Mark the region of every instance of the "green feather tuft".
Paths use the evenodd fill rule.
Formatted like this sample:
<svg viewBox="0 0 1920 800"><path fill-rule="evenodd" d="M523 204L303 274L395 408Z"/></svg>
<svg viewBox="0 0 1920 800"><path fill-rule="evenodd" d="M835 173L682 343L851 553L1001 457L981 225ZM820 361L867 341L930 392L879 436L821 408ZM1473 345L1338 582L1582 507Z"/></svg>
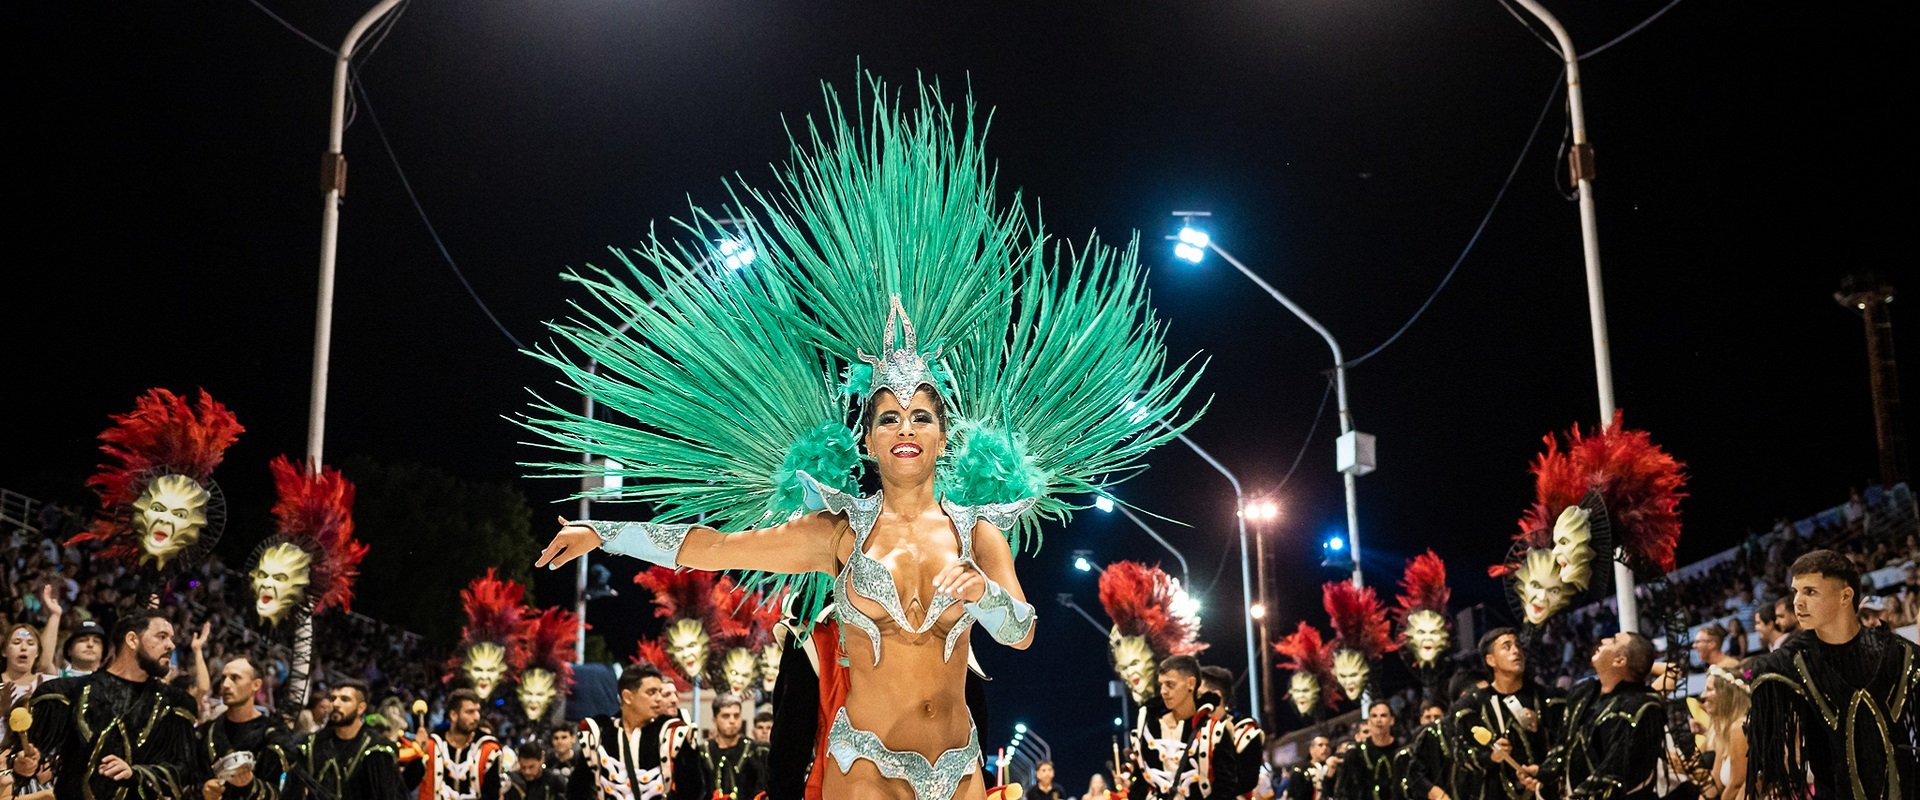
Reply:
<svg viewBox="0 0 1920 800"><path fill-rule="evenodd" d="M861 464L854 433L841 423L829 422L816 426L790 448L774 477L774 491L769 510L775 515L782 518L806 511L803 486L795 472L805 472L828 487L851 493L858 493L857 470Z"/></svg>

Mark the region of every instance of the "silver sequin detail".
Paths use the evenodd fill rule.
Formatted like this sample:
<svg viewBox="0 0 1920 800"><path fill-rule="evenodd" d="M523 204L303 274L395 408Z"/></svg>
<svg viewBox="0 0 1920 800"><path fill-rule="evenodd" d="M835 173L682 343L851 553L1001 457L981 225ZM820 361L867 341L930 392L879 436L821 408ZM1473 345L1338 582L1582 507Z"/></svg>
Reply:
<svg viewBox="0 0 1920 800"><path fill-rule="evenodd" d="M921 753L896 751L885 746L878 735L852 726L843 707L837 712L828 736L828 749L843 775L849 772L854 761L863 758L869 760L884 777L908 782L918 800L952 800L957 791L958 784L977 769L981 756L976 731L970 728L968 744L943 751L936 760L930 761Z"/></svg>
<svg viewBox="0 0 1920 800"><path fill-rule="evenodd" d="M668 524L645 522L581 521L592 528L602 541L602 547L609 552L630 556L665 566L677 566L677 555L689 531L696 526L689 524ZM625 538L635 532L644 540L644 544Z"/></svg>
<svg viewBox="0 0 1920 800"><path fill-rule="evenodd" d="M890 308L883 334L882 354L874 357L856 349L857 357L873 367L873 375L868 390L869 397L883 388L892 392L898 402L905 407L919 387L924 385L939 391L928 359L917 351L917 337L897 295L890 298ZM906 340L904 348L896 348L895 324L897 320ZM935 359L939 357L937 349L931 356Z"/></svg>
<svg viewBox="0 0 1920 800"><path fill-rule="evenodd" d="M999 628L988 631L994 639L1004 644L1011 644L1021 641L1032 629L1036 616L1031 606L1017 601L1001 586L989 581L984 595L979 602L969 606L969 613L978 619L1000 616ZM1025 613L1024 619L1021 615L1023 609Z"/></svg>

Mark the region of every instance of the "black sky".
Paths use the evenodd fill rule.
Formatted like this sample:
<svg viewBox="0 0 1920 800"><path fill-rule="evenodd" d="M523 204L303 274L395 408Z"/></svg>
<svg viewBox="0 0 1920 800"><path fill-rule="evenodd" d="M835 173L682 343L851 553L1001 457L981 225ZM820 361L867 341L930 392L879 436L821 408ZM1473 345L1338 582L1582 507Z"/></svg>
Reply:
<svg viewBox="0 0 1920 800"><path fill-rule="evenodd" d="M444 244L508 330L530 344L565 310L562 268L601 262L692 201L718 204L723 175L761 179L786 150L782 122L819 109L819 81L848 85L860 65L900 83L922 74L973 92L995 114L989 142L1005 189L1039 199L1055 236L1139 234L1173 352L1212 356L1202 387L1214 408L1192 433L1258 492L1275 486L1302 445L1332 359L1319 338L1223 264L1174 262L1162 243L1173 209L1211 209L1215 239L1319 317L1355 356L1390 336L1433 289L1481 219L1556 81L1558 61L1494 0L1442 3L1310 0L1288 2L948 4L417 1L360 67L368 96L345 140L352 171L341 231L328 456L416 460L474 479L514 480L532 451L503 419L554 377L514 351L462 289L408 200L373 124L373 111ZM1898 239L1911 204L1895 188L1904 155L1886 109L1908 90L1881 20L1847 5L1690 0L1584 66L1618 395L1627 417L1692 466L1683 559L1726 548L1748 529L1829 506L1875 475L1861 324L1830 299L1845 272L1873 268L1898 279L1912 261ZM266 459L303 450L320 214L316 169L324 141L331 58L243 1L216 3L57 3L14 14L27 56L8 125L18 186L4 286L10 423L0 427L0 485L38 497L77 499L105 419L148 386L207 387L250 427L223 470L229 493L267 492ZM1557 188L1564 115L1558 100L1499 211L1450 286L1402 340L1351 374L1356 424L1379 437L1381 469L1359 485L1370 584L1391 587L1405 558L1431 545L1450 563L1458 604L1496 598L1482 570L1499 556L1531 489L1525 466L1545 433L1597 417L1576 207ZM1157 562L1165 553L1120 519L1091 515L1056 533L1021 572L1049 627L1028 653L983 648L996 720L1028 719L1059 751L1070 784L1092 769L1111 716L1101 638L1050 598L1069 590L1094 609L1092 582L1066 567L1073 549ZM1230 490L1191 452L1172 446L1122 496L1193 527L1164 526L1191 560L1216 661L1243 666ZM1318 541L1344 520L1327 416L1282 498L1287 516L1275 533L1281 619L1318 622ZM1554 2L1583 49L1611 38L1663 7L1664 0ZM301 30L335 47L363 5L264 2ZM631 623L648 615L637 589L594 610ZM565 487L522 480L541 520ZM571 587L541 581L542 599L564 600Z"/></svg>

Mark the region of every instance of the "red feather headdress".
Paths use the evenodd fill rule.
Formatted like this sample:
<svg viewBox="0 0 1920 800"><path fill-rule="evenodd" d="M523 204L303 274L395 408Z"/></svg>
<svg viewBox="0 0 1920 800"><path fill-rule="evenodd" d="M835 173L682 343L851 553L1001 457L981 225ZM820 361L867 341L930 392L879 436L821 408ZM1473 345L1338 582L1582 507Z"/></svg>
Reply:
<svg viewBox="0 0 1920 800"><path fill-rule="evenodd" d="M1445 615L1451 592L1446 582L1446 571L1444 562L1430 549L1408 562L1400 582L1401 592L1396 599L1395 618L1404 626L1407 616L1418 610L1429 610Z"/></svg>
<svg viewBox="0 0 1920 800"><path fill-rule="evenodd" d="M773 640L774 627L782 618L784 593L776 595L770 600L762 593L735 589L722 600L719 611L724 617L737 623L737 627L723 640L716 640L717 647L726 648L743 647L756 650L763 648Z"/></svg>
<svg viewBox="0 0 1920 800"><path fill-rule="evenodd" d="M1577 424L1569 431L1564 450L1554 435L1543 437L1547 449L1531 466L1537 484L1534 504L1520 517L1518 539L1530 548L1549 547L1555 519L1568 507L1580 504L1589 492L1597 489L1604 503L1615 544L1623 548L1630 568L1670 572L1675 566L1675 551L1682 528L1677 508L1686 482L1683 464L1651 442L1648 432L1624 429L1622 412L1616 410L1610 425L1596 434L1584 435Z"/></svg>
<svg viewBox="0 0 1920 800"><path fill-rule="evenodd" d="M337 470L323 466L316 473L280 455L270 463L279 499L272 511L276 518L279 538L299 547L309 555L309 583L305 591L315 613L336 607L349 612L358 566L368 551L368 545L353 538L354 526L351 516L355 487Z"/></svg>
<svg viewBox="0 0 1920 800"><path fill-rule="evenodd" d="M114 424L100 434L101 450L109 458L86 483L99 494L103 515L70 542L99 541L106 545L100 556L129 561L142 553L131 524L131 504L141 497L151 479L167 474L183 475L212 492L211 474L243 429L235 415L201 389L194 404L163 388L150 389L135 401L134 411L110 416ZM219 533L219 521L210 519L201 537L209 546Z"/></svg>
<svg viewBox="0 0 1920 800"><path fill-rule="evenodd" d="M525 627L529 657L528 667L552 671L557 677L557 686L563 694L572 683L571 666L575 643L578 639L579 617L571 611L556 607L547 609L542 613L527 620Z"/></svg>
<svg viewBox="0 0 1920 800"><path fill-rule="evenodd" d="M736 638L744 634L748 623L730 615L736 592L732 578L718 573L700 570L676 570L669 567L655 566L636 575L634 581L652 593L656 616L675 620L692 618L699 621L712 642L732 637Z"/></svg>
<svg viewBox="0 0 1920 800"><path fill-rule="evenodd" d="M467 622L462 630L460 644L450 663L453 674L457 674L464 663L466 651L475 644L491 643L505 647L507 667L516 672L526 667L530 656L526 625L527 610L523 605L526 587L518 582L496 578L495 568L489 568L483 576L476 577L460 594Z"/></svg>
<svg viewBox="0 0 1920 800"><path fill-rule="evenodd" d="M1323 604L1328 614L1339 647L1358 651L1370 662L1378 660L1383 654L1398 649L1398 643L1393 640L1387 615L1372 588L1358 588L1345 581L1323 584Z"/></svg>
<svg viewBox="0 0 1920 800"><path fill-rule="evenodd" d="M1108 565L1099 579L1100 603L1122 636L1144 636L1158 658L1176 655L1190 655L1206 649L1207 644L1197 641L1199 622L1194 617L1174 612L1174 603L1180 592L1179 582L1157 567L1149 567L1132 561L1119 561Z"/></svg>
<svg viewBox="0 0 1920 800"><path fill-rule="evenodd" d="M682 670L674 661L667 651L663 642L656 638L643 638L637 642L637 655L631 659L631 663L637 665L646 664L652 666L673 683L678 691L685 691L691 686L681 675Z"/></svg>
<svg viewBox="0 0 1920 800"><path fill-rule="evenodd" d="M1336 705L1335 694L1338 688L1333 678L1333 644L1325 641L1320 631L1302 620L1295 631L1272 644L1273 650L1284 658L1277 666L1281 669L1309 673L1320 683L1323 702L1330 708Z"/></svg>

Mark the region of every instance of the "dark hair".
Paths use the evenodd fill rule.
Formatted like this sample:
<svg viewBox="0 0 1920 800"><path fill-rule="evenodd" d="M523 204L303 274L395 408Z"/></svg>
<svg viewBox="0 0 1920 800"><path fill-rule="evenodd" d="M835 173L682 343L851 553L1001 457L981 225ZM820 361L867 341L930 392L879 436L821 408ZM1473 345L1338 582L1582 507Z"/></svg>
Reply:
<svg viewBox="0 0 1920 800"><path fill-rule="evenodd" d="M338 681L330 687L330 691L341 689L352 689L357 693L360 701L364 703L368 700L370 693L367 683L358 679L349 678Z"/></svg>
<svg viewBox="0 0 1920 800"><path fill-rule="evenodd" d="M732 692L723 692L715 695L714 699L711 705L712 712L716 717L722 709L728 706L743 706L742 696Z"/></svg>
<svg viewBox="0 0 1920 800"><path fill-rule="evenodd" d="M631 690L637 690L643 681L648 678L658 679L664 681L664 676L658 668L651 664L639 664L623 670L617 682L618 691L623 692Z"/></svg>
<svg viewBox="0 0 1920 800"><path fill-rule="evenodd" d="M1367 706L1368 715L1370 716L1373 709L1382 706L1386 706L1390 716L1397 716L1394 711L1392 704L1385 699L1376 699Z"/></svg>
<svg viewBox="0 0 1920 800"><path fill-rule="evenodd" d="M1853 602L1857 605L1863 596L1860 590L1860 576L1858 570L1849 559L1832 550L1815 550L1802 555L1793 562L1789 570L1791 577L1814 574L1829 578L1840 580L1846 588L1854 590Z"/></svg>
<svg viewBox="0 0 1920 800"><path fill-rule="evenodd" d="M1234 684L1234 673L1228 668L1215 665L1206 665L1201 667L1199 674L1201 682L1209 684L1225 691L1230 691Z"/></svg>
<svg viewBox="0 0 1920 800"><path fill-rule="evenodd" d="M555 734L564 733L577 736L577 728L575 725L561 724L552 727L548 732L549 739Z"/></svg>
<svg viewBox="0 0 1920 800"><path fill-rule="evenodd" d="M166 616L158 610L142 608L131 611L116 620L111 639L111 645L116 651L124 645L125 637L129 634L140 636L147 632L155 619L166 620Z"/></svg>
<svg viewBox="0 0 1920 800"><path fill-rule="evenodd" d="M1758 622L1766 624L1770 627L1775 625L1778 613L1777 608L1777 599L1770 599L1755 607L1755 617Z"/></svg>
<svg viewBox="0 0 1920 800"><path fill-rule="evenodd" d="M1429 696L1420 704L1420 709L1423 713L1427 708L1439 708L1444 714L1449 711L1449 705L1441 698Z"/></svg>
<svg viewBox="0 0 1920 800"><path fill-rule="evenodd" d="M523 759L544 760L545 754L544 750L536 743L529 742L520 745L516 750L518 758Z"/></svg>
<svg viewBox="0 0 1920 800"><path fill-rule="evenodd" d="M471 689L462 688L452 691L447 698L445 708L447 712L452 713L457 711L461 705L470 702L478 706L485 706L477 692Z"/></svg>
<svg viewBox="0 0 1920 800"><path fill-rule="evenodd" d="M1478 671L1464 670L1455 674L1450 680L1448 687L1448 697L1458 700L1475 690L1477 682L1482 678Z"/></svg>
<svg viewBox="0 0 1920 800"><path fill-rule="evenodd" d="M1510 627L1498 627L1489 631L1478 640L1478 651L1483 659L1492 654L1493 649L1502 636L1513 635L1517 637L1518 633L1517 629Z"/></svg>
<svg viewBox="0 0 1920 800"><path fill-rule="evenodd" d="M259 660L249 652L243 649L230 655L226 660L223 665L242 661L246 662L255 679L264 679L260 666Z"/></svg>
<svg viewBox="0 0 1920 800"><path fill-rule="evenodd" d="M1624 649L1629 680L1644 683L1649 674L1655 661L1655 649L1651 641L1640 633L1627 633L1628 641Z"/></svg>
<svg viewBox="0 0 1920 800"><path fill-rule="evenodd" d="M1158 670L1163 673L1174 672L1180 672L1193 677L1199 677L1201 673L1201 668L1196 658L1190 655L1176 655L1164 659L1158 666Z"/></svg>
<svg viewBox="0 0 1920 800"><path fill-rule="evenodd" d="M756 724L760 722L773 722L775 717L772 711L766 710L762 710L755 715L754 720Z"/></svg>

